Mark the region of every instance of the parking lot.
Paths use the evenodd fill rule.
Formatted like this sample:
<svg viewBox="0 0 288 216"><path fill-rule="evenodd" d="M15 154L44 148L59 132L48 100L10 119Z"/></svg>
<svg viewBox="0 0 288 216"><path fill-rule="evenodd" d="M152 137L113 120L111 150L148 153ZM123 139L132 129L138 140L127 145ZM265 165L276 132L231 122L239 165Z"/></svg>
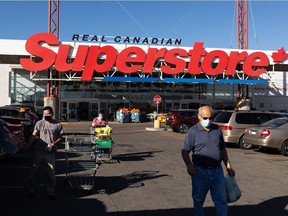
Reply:
<svg viewBox="0 0 288 216"><path fill-rule="evenodd" d="M175 216L179 215L184 216L193 215L193 208L191 196L191 183L180 154L181 146L185 135L167 130L161 131L150 131L145 128L153 128L153 123L127 123L121 124L112 122L110 125L113 129L112 137L116 145L112 152L113 160L109 163L102 164L97 172L95 180L96 185L94 190L89 193L85 190L74 194L71 189L65 182L65 156L63 148L59 150L56 163L56 176L57 180L56 195L56 200L47 200L44 188L44 177L40 174L38 187L35 199L28 199L24 190L28 172L31 165L31 152L26 152L0 161L0 189L1 205L0 209L1 215L25 215L67 215L71 216L82 215L140 216L145 215L154 216L158 215ZM259 216L288 216L288 157L284 157L280 153L268 151L262 152L255 150L243 150L233 147L228 147L229 156L236 173L236 177L242 192L242 196L240 200L230 205L229 216ZM90 122L63 122L65 132L72 131L88 132ZM213 202L208 194L205 204L205 211L207 216L214 215ZM81 155L75 154L75 160Z"/></svg>

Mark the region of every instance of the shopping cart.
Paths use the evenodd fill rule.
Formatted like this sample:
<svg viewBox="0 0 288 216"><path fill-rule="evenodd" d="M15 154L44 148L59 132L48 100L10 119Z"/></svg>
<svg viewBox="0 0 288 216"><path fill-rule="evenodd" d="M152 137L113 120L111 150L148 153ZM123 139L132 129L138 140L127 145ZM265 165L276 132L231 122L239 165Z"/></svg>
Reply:
<svg viewBox="0 0 288 216"><path fill-rule="evenodd" d="M95 180L95 176L99 167L99 163L95 160L91 158L91 153L94 153L93 148L94 144L90 142L92 141L90 137L96 135L89 133L73 132L68 133L64 133L63 135L65 139L65 151L66 173L66 181L70 186L73 192L76 192L80 190L92 191L94 187Z"/></svg>
<svg viewBox="0 0 288 216"><path fill-rule="evenodd" d="M104 126L106 127L97 127L95 128L91 127L90 132L95 134L91 136L91 143L93 144L92 148L93 152L91 155L91 158L95 157L96 163L100 163L104 161L110 161L112 158L111 154L114 146L115 145L113 141L111 136L112 128L108 126Z"/></svg>

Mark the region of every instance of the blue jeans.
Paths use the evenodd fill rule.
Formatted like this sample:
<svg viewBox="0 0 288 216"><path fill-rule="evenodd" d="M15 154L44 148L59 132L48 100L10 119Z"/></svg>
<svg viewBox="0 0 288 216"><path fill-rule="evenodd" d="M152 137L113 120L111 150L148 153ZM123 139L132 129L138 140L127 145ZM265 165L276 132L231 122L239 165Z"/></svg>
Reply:
<svg viewBox="0 0 288 216"><path fill-rule="evenodd" d="M223 171L222 167L220 166L214 169L208 169L197 166L195 166L196 174L192 178L192 196L194 204L194 216L204 216L203 205L207 194L210 189L210 194L215 206L217 216L227 216L228 214L227 196L226 189L226 180Z"/></svg>

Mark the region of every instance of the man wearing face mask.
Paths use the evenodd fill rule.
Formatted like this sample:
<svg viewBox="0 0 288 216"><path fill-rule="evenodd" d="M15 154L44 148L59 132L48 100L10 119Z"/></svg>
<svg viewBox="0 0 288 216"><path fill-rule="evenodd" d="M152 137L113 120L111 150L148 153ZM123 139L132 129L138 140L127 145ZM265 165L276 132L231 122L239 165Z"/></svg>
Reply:
<svg viewBox="0 0 288 216"><path fill-rule="evenodd" d="M57 150L57 146L61 141L63 132L63 128L61 123L52 118L53 116L53 110L51 106L47 106L43 108L43 119L38 121L35 125L33 133L28 143L27 149L34 142L33 163L29 176L28 189L28 194L29 198L33 198L35 189L35 182L39 169L43 164L43 170L45 170L47 178L46 184L47 194L48 199L55 199L55 183L56 185L55 176L55 154Z"/></svg>
<svg viewBox="0 0 288 216"><path fill-rule="evenodd" d="M218 125L211 123L213 113L213 109L209 106L201 106L198 111L198 117L199 121L197 124L190 128L186 135L185 139L182 146L182 157L186 165L188 174L191 176L192 184L192 195L194 206L194 216L204 216L203 205L209 190L216 210L216 216L228 216L228 210L226 188L226 182L221 163L223 162L229 175L235 176L235 172L232 168L232 166L228 159L228 155L226 149L221 130ZM190 152L192 152L192 161L190 158Z"/></svg>

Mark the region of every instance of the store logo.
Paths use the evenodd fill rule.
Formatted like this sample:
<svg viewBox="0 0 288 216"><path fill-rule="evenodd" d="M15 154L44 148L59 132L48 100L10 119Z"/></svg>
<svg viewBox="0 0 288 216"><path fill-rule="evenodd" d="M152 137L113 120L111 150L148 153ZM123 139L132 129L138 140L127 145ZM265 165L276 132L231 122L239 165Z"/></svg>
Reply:
<svg viewBox="0 0 288 216"><path fill-rule="evenodd" d="M188 73L197 75L202 72L208 75L217 75L223 73L226 75L234 75L238 64L242 64L242 69L245 74L249 76L258 76L266 71L266 68L269 64L269 60L266 54L259 51L248 54L246 51L232 51L228 54L222 50L215 50L208 52L203 48L204 43L200 42L195 42L194 47L187 51L181 48L173 48L168 50L167 48L153 48L149 47L146 52L141 47L133 46L127 47L119 52L116 48L110 45L100 46L78 45L75 57L71 63L68 62L69 54L73 51L73 47L67 44L60 43L55 35L48 33L38 33L30 37L26 43L25 48L31 55L43 59L39 62L29 58L21 58L20 63L24 69L31 71L43 71L53 66L58 72L65 72L70 70L78 72L82 72L82 80L87 81L92 80L94 72L102 73L107 71L114 67L120 72L127 74L141 71L148 74L152 72L155 65L159 60L163 61L163 65L159 67L163 73L170 74L178 74L186 70ZM58 47L58 52L56 53L48 46L54 46ZM48 47L41 46L46 43ZM217 62L216 67L213 63Z"/></svg>

